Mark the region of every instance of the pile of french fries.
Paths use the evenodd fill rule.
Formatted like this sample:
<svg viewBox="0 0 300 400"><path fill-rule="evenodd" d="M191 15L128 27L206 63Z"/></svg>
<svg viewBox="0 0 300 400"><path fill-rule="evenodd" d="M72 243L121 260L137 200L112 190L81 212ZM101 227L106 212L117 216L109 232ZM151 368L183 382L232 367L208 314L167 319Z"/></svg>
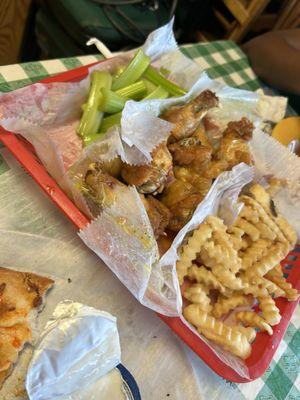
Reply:
<svg viewBox="0 0 300 400"><path fill-rule="evenodd" d="M295 231L282 216L278 214L268 193L262 186L255 184L248 190L247 194L241 195L239 199L244 205L235 223L229 227L224 224L223 220L215 216L208 216L202 224L188 236L179 250L179 259L177 263L177 271L179 282L182 286L182 290L185 303L183 314L187 321L196 327L197 331L208 339L220 345L226 350L245 360L251 354L251 344L256 336L256 330L264 331L271 335L274 333L272 327L280 322L281 316L273 298L282 296L291 301L295 301L299 294L285 278L281 268L280 263L294 247L298 238ZM258 304L260 312L255 312L252 307Z"/></svg>

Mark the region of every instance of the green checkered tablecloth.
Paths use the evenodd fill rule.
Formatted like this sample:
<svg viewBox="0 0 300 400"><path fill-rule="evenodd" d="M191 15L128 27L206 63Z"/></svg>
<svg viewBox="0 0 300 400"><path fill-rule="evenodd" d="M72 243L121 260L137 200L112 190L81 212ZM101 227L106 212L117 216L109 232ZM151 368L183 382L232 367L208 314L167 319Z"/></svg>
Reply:
<svg viewBox="0 0 300 400"><path fill-rule="evenodd" d="M243 384L237 384L223 380L215 374L200 360L196 356L190 355L193 367L198 380L203 397L212 400L222 399L227 400L243 399L274 400L300 400L300 334L299 330L300 322L299 306L294 315L283 340L280 345L270 366L264 376L254 382ZM259 83L252 70L245 55L232 41L219 41L218 42L181 46L182 52L193 59L208 72L211 78L218 79L232 86L250 90L255 90L259 88ZM102 56L83 56L81 57L26 63L0 67L0 91L6 92L40 80L48 76L99 60ZM9 166L0 154L0 176L9 170Z"/></svg>

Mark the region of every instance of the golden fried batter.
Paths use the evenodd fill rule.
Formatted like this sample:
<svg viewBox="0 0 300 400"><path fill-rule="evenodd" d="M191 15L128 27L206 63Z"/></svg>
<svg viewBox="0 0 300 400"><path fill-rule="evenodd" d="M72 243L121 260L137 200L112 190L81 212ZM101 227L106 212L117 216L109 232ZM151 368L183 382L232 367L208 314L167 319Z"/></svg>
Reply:
<svg viewBox="0 0 300 400"><path fill-rule="evenodd" d="M171 135L168 142L173 142L192 135L196 128L198 127L202 117L208 110L218 105L218 99L214 93L208 90L201 92L194 100L187 104L183 106L176 106L172 107L160 117L174 124L175 125L171 132Z"/></svg>
<svg viewBox="0 0 300 400"><path fill-rule="evenodd" d="M121 173L123 179L130 185L134 185L140 193L147 194L154 194L162 192L165 186L172 177L173 176L172 167L172 158L165 143L161 143L152 151L152 160L151 164L147 165L131 166L133 165L124 164Z"/></svg>
<svg viewBox="0 0 300 400"><path fill-rule="evenodd" d="M200 169L206 167L211 160L212 150L210 147L201 145L201 143L198 138L193 136L191 137L182 139L179 141L171 144L170 143L168 147L173 157L174 164L182 166L190 166L196 169Z"/></svg>

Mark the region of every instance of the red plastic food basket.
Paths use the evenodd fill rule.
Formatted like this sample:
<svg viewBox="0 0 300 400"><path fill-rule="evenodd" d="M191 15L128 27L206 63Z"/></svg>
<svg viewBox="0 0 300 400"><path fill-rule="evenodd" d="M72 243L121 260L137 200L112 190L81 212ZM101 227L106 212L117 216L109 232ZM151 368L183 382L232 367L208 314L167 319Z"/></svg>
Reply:
<svg viewBox="0 0 300 400"><path fill-rule="evenodd" d="M221 361L205 343L182 323L179 318L172 318L161 315L159 317L213 370L219 375L226 379L237 382L248 382L256 379L262 375L268 367L279 344L287 328L293 312L297 305L297 302L288 302L286 299L280 298L275 300L282 316L280 323L274 327L274 333L272 337L265 333L258 333L256 338L252 346L252 352L250 356L246 361L249 371L249 380L243 377ZM21 137L5 130L0 127L0 139L38 184L51 199L64 213L74 224L78 229L82 229L89 223L89 219L83 214L67 196L48 173L36 155L32 146ZM300 288L300 274L297 270L300 266L300 246L298 245L287 257L282 263L283 268L288 280L299 290ZM77 68L43 80L40 82L65 82L78 81L86 77L89 67L94 64Z"/></svg>

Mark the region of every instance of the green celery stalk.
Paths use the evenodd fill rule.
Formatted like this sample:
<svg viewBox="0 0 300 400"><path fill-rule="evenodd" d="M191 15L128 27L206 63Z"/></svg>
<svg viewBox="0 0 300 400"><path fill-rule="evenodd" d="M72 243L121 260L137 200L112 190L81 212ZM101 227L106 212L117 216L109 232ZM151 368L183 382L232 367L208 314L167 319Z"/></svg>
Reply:
<svg viewBox="0 0 300 400"><path fill-rule="evenodd" d="M121 124L120 123L122 113L120 112L107 117L105 117L103 118L102 123L100 127L100 131L101 133L105 133L107 130L113 126Z"/></svg>
<svg viewBox="0 0 300 400"><path fill-rule="evenodd" d="M140 48L137 52L131 61L124 70L115 80L112 85L112 90L117 90L129 85L137 81L148 67L151 60Z"/></svg>
<svg viewBox="0 0 300 400"><path fill-rule="evenodd" d="M110 88L112 81L112 77L108 72L100 71L94 71L91 75L91 82L90 89L87 101L83 107L83 113L81 118L80 123L77 129L77 133L82 137L87 137L97 132L99 128L101 121L103 117L103 113L98 110L99 105L102 100L102 94L101 90L103 87Z"/></svg>
<svg viewBox="0 0 300 400"><path fill-rule="evenodd" d="M169 92L160 86L158 86L158 87L144 98L144 100L155 99L165 99L169 97Z"/></svg>
<svg viewBox="0 0 300 400"><path fill-rule="evenodd" d="M130 98L128 99L140 100L146 92L147 88L144 82L143 81L139 81L132 84L121 89L115 91L115 93L123 97Z"/></svg>
<svg viewBox="0 0 300 400"><path fill-rule="evenodd" d="M122 111L127 100L126 98L108 89L103 88L102 90L102 94L103 98L100 106L100 110L107 113L112 114Z"/></svg>
<svg viewBox="0 0 300 400"><path fill-rule="evenodd" d="M150 65L149 65L147 69L145 71L143 75L143 77L147 79L156 85L161 87L166 90L173 96L181 96L187 93L186 92L186 91L178 86L178 85L172 82L166 78Z"/></svg>
<svg viewBox="0 0 300 400"><path fill-rule="evenodd" d="M153 84L153 83L146 79L142 79L142 80L144 83L147 89L146 95L147 93L147 95L153 92L157 87L157 86Z"/></svg>
<svg viewBox="0 0 300 400"><path fill-rule="evenodd" d="M102 133L94 133L90 135L83 138L83 142L84 146L85 147L91 143L95 141L101 137L102 135ZM103 119L102 122L104 119L103 117Z"/></svg>

